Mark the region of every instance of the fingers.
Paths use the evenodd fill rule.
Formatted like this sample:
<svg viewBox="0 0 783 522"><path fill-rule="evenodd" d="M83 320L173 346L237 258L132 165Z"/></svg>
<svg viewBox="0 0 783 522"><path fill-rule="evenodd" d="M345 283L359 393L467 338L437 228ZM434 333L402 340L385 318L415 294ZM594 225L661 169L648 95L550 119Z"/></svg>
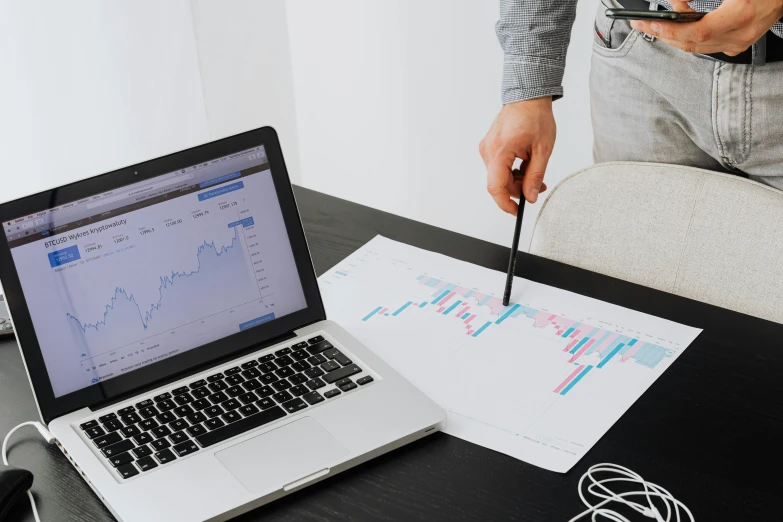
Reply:
<svg viewBox="0 0 783 522"><path fill-rule="evenodd" d="M691 8L687 0L670 0L670 5L672 6L672 10L676 12L697 12L692 8Z"/></svg>
<svg viewBox="0 0 783 522"><path fill-rule="evenodd" d="M518 204L511 199L512 194L508 187L517 185L513 181L511 174L511 167L514 161L509 162L500 156L496 156L489 160L487 167L488 171L487 186L487 190L500 209L515 216L518 208Z"/></svg>
<svg viewBox="0 0 783 522"><path fill-rule="evenodd" d="M538 196L542 191L542 186L545 191L546 187L543 182L549 158L551 154L551 150L539 150L532 153L526 164L522 187L523 193L526 200L531 203L536 203Z"/></svg>

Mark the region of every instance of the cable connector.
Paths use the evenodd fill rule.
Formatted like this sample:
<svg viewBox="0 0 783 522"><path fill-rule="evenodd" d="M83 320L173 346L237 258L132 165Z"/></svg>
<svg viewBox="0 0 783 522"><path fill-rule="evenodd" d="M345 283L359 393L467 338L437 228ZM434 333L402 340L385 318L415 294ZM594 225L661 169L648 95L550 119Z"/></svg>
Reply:
<svg viewBox="0 0 783 522"><path fill-rule="evenodd" d="M41 436L50 444L56 442L56 437L41 423L37 421L29 421L18 425L10 430L4 439L0 451L0 455L2 458L2 464L8 467L7 451L8 443L11 436L20 429L26 426L31 426L35 427ZM33 514L36 522L40 522L40 520L34 498L31 492L28 489L27 494L30 501Z"/></svg>

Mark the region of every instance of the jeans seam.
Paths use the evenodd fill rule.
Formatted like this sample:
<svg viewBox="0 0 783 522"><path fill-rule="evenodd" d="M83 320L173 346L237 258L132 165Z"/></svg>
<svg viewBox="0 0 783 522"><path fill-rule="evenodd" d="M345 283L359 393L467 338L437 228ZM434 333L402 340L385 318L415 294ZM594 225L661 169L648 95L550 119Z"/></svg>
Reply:
<svg viewBox="0 0 783 522"><path fill-rule="evenodd" d="M713 103L713 128L714 136L720 157L722 161L728 163L726 156L725 149L721 138L720 125L721 121L720 116L720 109L719 104L720 100L719 96L720 90L720 73L723 65L719 62L716 62L715 67Z"/></svg>

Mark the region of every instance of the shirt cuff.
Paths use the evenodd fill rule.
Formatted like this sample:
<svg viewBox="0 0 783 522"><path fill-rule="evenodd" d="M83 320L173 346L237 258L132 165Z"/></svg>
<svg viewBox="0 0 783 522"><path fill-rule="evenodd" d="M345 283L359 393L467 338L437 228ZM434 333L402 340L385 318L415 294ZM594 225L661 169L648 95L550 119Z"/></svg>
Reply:
<svg viewBox="0 0 783 522"><path fill-rule="evenodd" d="M564 65L548 63L544 60L533 58L528 59L517 57L507 57L504 62L504 67L502 87L502 104L506 104L531 99L551 96L555 101L563 96L562 82L564 74Z"/></svg>

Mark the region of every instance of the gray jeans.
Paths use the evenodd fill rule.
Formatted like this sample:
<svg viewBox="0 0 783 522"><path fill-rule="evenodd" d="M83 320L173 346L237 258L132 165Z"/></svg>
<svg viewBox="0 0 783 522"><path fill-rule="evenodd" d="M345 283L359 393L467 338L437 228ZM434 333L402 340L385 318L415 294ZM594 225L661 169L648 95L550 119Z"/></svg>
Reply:
<svg viewBox="0 0 783 522"><path fill-rule="evenodd" d="M595 161L633 161L678 164L737 174L747 174L750 178L783 190L783 61L760 66L726 64L686 53L657 40L651 42L632 29L627 21L612 21L604 15L605 7L600 7L596 20L590 81Z"/></svg>

